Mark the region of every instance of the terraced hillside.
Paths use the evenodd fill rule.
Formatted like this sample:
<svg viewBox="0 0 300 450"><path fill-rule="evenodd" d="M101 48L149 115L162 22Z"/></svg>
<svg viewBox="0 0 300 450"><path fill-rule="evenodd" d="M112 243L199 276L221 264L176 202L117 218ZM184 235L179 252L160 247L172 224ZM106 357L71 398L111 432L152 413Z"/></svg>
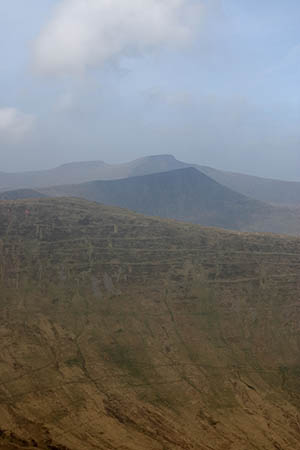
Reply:
<svg viewBox="0 0 300 450"><path fill-rule="evenodd" d="M39 199L0 202L0 449L37 448L80 450L102 449L143 450L243 450L300 449L300 300L300 240L274 235L235 233L141 216L128 211L72 199Z"/></svg>

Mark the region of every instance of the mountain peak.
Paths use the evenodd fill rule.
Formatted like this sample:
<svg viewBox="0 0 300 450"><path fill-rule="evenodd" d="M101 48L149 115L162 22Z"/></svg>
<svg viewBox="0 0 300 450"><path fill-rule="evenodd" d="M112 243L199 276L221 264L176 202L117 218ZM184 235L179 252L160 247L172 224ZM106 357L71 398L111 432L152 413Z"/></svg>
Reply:
<svg viewBox="0 0 300 450"><path fill-rule="evenodd" d="M171 161L169 160L176 161L177 161L174 155L170 154L160 154L156 155L150 155L145 157L144 159L155 159L166 160Z"/></svg>

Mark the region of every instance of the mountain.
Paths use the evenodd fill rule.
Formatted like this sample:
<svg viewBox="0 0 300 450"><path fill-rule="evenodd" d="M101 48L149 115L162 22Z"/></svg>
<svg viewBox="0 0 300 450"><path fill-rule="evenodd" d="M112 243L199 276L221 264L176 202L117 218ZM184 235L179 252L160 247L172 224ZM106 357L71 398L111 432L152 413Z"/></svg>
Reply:
<svg viewBox="0 0 300 450"><path fill-rule="evenodd" d="M175 219L204 225L238 230L274 232L279 233L300 234L300 212L293 209L274 207L246 197L225 187L193 168L187 168L172 171L118 180L102 181L96 181L82 184L57 187L42 190L49 196L68 196L79 197L105 204L123 207L149 215Z"/></svg>
<svg viewBox="0 0 300 450"><path fill-rule="evenodd" d="M171 155L158 155L138 159L129 163L117 164L107 164L102 161L77 162L62 165L53 169L38 171L18 173L10 173L0 172L0 190L8 190L24 188L35 188L59 185L64 184L74 184L101 179L118 179L138 175L142 175L176 169L189 166L178 161Z"/></svg>
<svg viewBox="0 0 300 450"><path fill-rule="evenodd" d="M35 198L42 198L46 197L46 195L38 191L31 189L18 189L16 190L15 190L0 192L0 200L11 200Z"/></svg>
<svg viewBox="0 0 300 450"><path fill-rule="evenodd" d="M23 188L36 188L61 185L62 184L76 184L96 180L120 179L128 177L137 176L168 171L190 167L194 167L219 183L246 196L268 203L284 205L300 205L300 182L290 182L257 177L243 174L228 172L211 168L206 166L182 162L177 160L171 155L158 155L141 158L131 162L120 164L108 164L102 161L79 162L66 164L50 170L8 174L0 171L0 191Z"/></svg>
<svg viewBox="0 0 300 450"><path fill-rule="evenodd" d="M221 184L244 195L267 203L291 206L296 205L300 206L300 182L291 182L279 180L264 178L237 173L218 170L204 166L195 166L204 173Z"/></svg>
<svg viewBox="0 0 300 450"><path fill-rule="evenodd" d="M0 369L0 449L32 448L64 450L205 450L300 449L300 351L300 286L299 282L300 240L288 237L224 231L142 216L128 211L75 199L35 199L0 203L0 328L1 344Z"/></svg>

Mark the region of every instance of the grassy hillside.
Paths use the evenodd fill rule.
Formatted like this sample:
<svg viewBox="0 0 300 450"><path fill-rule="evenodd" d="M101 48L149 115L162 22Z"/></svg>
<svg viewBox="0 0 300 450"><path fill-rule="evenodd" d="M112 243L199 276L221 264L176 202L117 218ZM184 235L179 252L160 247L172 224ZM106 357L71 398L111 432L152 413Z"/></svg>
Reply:
<svg viewBox="0 0 300 450"><path fill-rule="evenodd" d="M70 196L81 197L91 201L128 208L132 210L150 215L181 220L208 226L212 226L238 230L274 232L292 234L300 234L300 213L291 209L274 207L246 197L225 187L193 168L187 168L120 180L96 181L82 184L57 187L42 190L50 196Z"/></svg>
<svg viewBox="0 0 300 450"><path fill-rule="evenodd" d="M300 448L300 351L300 317L299 298L300 240L274 235L235 233L146 217L116 208L102 206L75 199L42 199L0 203L0 332L1 340L0 373L0 443L16 448L29 447L78 450L106 449L139 450L267 450Z"/></svg>

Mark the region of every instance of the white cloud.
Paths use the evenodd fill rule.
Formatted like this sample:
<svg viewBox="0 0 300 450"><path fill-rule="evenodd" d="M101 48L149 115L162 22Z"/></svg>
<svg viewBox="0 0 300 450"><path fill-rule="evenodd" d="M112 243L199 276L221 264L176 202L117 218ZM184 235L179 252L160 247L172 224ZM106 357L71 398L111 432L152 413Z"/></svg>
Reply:
<svg viewBox="0 0 300 450"><path fill-rule="evenodd" d="M201 2L193 0L61 0L59 6L55 9L53 17L42 31L35 44L35 63L42 72L60 74L79 72L83 72L89 67L99 66L107 61L125 54L137 54L162 45L181 45L191 39L195 25L195 16L201 16Z"/></svg>
<svg viewBox="0 0 300 450"><path fill-rule="evenodd" d="M9 107L0 108L0 139L12 141L18 141L22 139L33 129L35 118L33 115L23 113L15 108Z"/></svg>

